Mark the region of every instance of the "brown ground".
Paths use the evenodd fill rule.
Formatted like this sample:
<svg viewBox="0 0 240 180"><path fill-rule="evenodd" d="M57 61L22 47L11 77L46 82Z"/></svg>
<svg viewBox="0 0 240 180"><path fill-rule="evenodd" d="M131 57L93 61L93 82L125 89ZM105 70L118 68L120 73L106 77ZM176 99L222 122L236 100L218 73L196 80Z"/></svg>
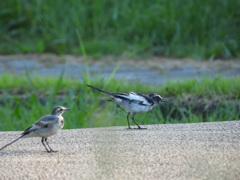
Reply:
<svg viewBox="0 0 240 180"><path fill-rule="evenodd" d="M0 152L0 169L1 175L0 179L105 179L208 179L227 179L236 180L240 179L240 121L231 121L227 122L160 125L148 125L146 130L126 130L126 127L116 127L85 129L63 130L57 135L50 138L50 143L55 150L60 150L56 153L46 153L38 138L24 139L19 141ZM11 141L18 136L21 132L0 132L0 147Z"/></svg>
<svg viewBox="0 0 240 180"><path fill-rule="evenodd" d="M181 59L162 57L157 57L145 59L133 58L131 59L123 57L106 56L99 59L93 59L90 57L88 57L88 62L91 66L91 64L102 66L116 65L118 61L122 64L133 65L137 64L143 66L151 67L160 71L164 71L181 68L183 66L189 66L193 67L197 69L210 69L218 71L236 68L240 68L240 63L239 59L231 59L225 60L221 59L217 59L213 61L207 60L194 60L185 58ZM54 66L60 63L69 62L78 64L80 63L84 63L84 59L82 56L68 55L62 55L62 56L51 54L19 54L15 55L0 55L0 61L19 60L37 60L46 66Z"/></svg>
<svg viewBox="0 0 240 180"><path fill-rule="evenodd" d="M236 59L234 60L220 60L208 61L210 60L201 61L186 59L177 59L161 57L155 57L147 59L132 59L121 57L108 56L97 59L88 58L88 64L87 69L82 56L66 55L40 54L42 55L34 54L29 54L23 55L20 54L16 55L0 55L0 75L5 72L22 76L26 76L26 69L32 75L39 75L43 77L59 77L64 68L64 77L69 78L73 78L83 80L86 75L86 68L93 79L98 78L96 79L102 78L106 79L111 78L114 73L114 78L130 82L157 85L161 85L169 81L181 81L189 79L199 79L209 77L207 78L213 79L217 77L235 78L240 76L240 61ZM116 69L117 66L117 71L113 73Z"/></svg>

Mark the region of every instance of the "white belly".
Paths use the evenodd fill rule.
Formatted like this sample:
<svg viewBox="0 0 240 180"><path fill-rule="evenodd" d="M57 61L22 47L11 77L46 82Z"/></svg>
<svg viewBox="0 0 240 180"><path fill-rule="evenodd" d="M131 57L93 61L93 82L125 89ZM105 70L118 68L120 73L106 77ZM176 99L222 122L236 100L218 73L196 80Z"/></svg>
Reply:
<svg viewBox="0 0 240 180"><path fill-rule="evenodd" d="M58 127L54 127L50 128L46 128L45 130L40 130L36 132L36 135L42 137L48 137L53 135L57 133L59 129Z"/></svg>
<svg viewBox="0 0 240 180"><path fill-rule="evenodd" d="M153 107L154 106L145 105L144 107L144 105L128 104L121 104L123 103L119 104L120 106L124 108L127 112L136 113L142 113L150 111Z"/></svg>
<svg viewBox="0 0 240 180"><path fill-rule="evenodd" d="M33 131L29 134L25 136L25 138L30 137L48 137L53 135L56 134L61 127L60 124L57 123L51 126L50 127L37 129Z"/></svg>
<svg viewBox="0 0 240 180"><path fill-rule="evenodd" d="M128 112L135 113L142 113L150 111L155 105L152 105L148 104L142 105L137 103L131 102L130 103L121 99L122 98L114 98L114 100L113 98L114 102L118 104Z"/></svg>

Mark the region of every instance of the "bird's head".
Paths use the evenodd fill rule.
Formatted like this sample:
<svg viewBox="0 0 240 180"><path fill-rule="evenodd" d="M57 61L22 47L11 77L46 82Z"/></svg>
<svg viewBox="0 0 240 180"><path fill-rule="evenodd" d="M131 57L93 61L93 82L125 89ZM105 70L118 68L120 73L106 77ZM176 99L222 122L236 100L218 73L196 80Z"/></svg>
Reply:
<svg viewBox="0 0 240 180"><path fill-rule="evenodd" d="M51 114L54 115L61 115L66 111L71 109L61 106L57 106L53 108Z"/></svg>
<svg viewBox="0 0 240 180"><path fill-rule="evenodd" d="M153 100L155 104L159 104L161 102L167 102L164 100L163 99L160 95L154 94L149 94L148 96Z"/></svg>

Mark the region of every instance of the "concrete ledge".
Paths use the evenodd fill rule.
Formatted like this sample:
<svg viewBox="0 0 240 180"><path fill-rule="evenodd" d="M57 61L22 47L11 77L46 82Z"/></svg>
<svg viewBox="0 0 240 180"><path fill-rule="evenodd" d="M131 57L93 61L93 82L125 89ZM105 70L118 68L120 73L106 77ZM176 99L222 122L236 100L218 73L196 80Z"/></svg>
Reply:
<svg viewBox="0 0 240 180"><path fill-rule="evenodd" d="M85 129L62 130L58 135L49 138L50 146L59 152L50 154L45 152L39 138L24 139L19 141L0 152L0 179L105 179L208 179L240 179L240 121L229 121L227 122L205 123L179 124L159 125L148 125L146 130L126 130L126 127L93 128ZM13 140L18 137L21 132L0 132L0 147Z"/></svg>

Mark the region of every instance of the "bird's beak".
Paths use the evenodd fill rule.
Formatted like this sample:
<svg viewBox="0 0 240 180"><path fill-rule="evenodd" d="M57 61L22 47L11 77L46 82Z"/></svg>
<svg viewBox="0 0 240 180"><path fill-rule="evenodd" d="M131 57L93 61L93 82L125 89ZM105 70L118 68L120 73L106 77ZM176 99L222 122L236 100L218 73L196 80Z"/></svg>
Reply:
<svg viewBox="0 0 240 180"><path fill-rule="evenodd" d="M162 99L160 102L168 103L167 102L167 101Z"/></svg>
<svg viewBox="0 0 240 180"><path fill-rule="evenodd" d="M70 108L65 108L64 111L70 110Z"/></svg>

